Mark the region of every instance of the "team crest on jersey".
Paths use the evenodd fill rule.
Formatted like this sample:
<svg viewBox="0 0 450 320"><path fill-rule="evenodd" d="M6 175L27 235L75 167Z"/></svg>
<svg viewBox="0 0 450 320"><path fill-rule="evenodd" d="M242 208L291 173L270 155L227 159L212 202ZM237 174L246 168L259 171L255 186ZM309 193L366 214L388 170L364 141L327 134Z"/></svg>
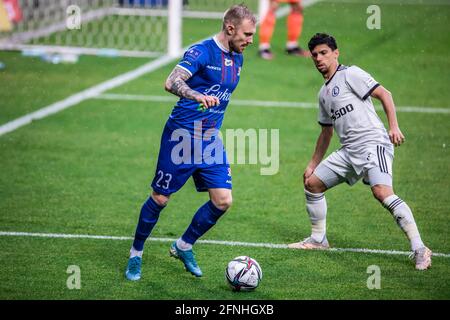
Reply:
<svg viewBox="0 0 450 320"><path fill-rule="evenodd" d="M190 57L194 59L194 60L198 58L202 53L200 50L194 47L194 48L189 49L186 53L186 57Z"/></svg>
<svg viewBox="0 0 450 320"><path fill-rule="evenodd" d="M233 64L233 60L225 58L224 62L225 64L225 66L232 66Z"/></svg>
<svg viewBox="0 0 450 320"><path fill-rule="evenodd" d="M335 97L338 95L339 95L339 91L340 91L338 86L334 86L336 87L333 87L332 92L332 96Z"/></svg>

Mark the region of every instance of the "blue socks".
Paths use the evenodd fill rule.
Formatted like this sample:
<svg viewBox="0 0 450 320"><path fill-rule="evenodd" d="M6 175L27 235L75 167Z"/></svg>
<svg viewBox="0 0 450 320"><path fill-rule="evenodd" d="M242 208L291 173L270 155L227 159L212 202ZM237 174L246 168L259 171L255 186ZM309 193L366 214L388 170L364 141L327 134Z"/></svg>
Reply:
<svg viewBox="0 0 450 320"><path fill-rule="evenodd" d="M135 234L135 238L133 244L134 249L138 251L142 251L146 240L149 236L159 217L161 211L164 207L159 205L155 202L151 196L150 196L148 200L144 203L141 209L139 220L136 230Z"/></svg>
<svg viewBox="0 0 450 320"><path fill-rule="evenodd" d="M211 201L207 201L203 206L201 206L198 210L194 216L191 223L181 238L184 241L191 244L194 244L196 240L208 231L211 227L215 225L217 221L225 212L217 208Z"/></svg>
<svg viewBox="0 0 450 320"><path fill-rule="evenodd" d="M210 201L201 206L194 216L191 223L181 238L184 241L190 244L194 244L198 238L199 238L209 230L225 212L219 209ZM144 244L158 220L160 213L164 207L157 204L150 196L147 201L142 206L133 244L133 248L137 251L142 251L144 247Z"/></svg>

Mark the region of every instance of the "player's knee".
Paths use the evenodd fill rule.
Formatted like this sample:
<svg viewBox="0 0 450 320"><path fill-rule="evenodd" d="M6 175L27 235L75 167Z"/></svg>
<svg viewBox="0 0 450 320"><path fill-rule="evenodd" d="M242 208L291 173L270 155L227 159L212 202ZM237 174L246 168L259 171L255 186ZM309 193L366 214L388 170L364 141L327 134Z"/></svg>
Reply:
<svg viewBox="0 0 450 320"><path fill-rule="evenodd" d="M153 200L160 206L166 206L169 200L169 196L167 196L154 192L153 191L152 196Z"/></svg>
<svg viewBox="0 0 450 320"><path fill-rule="evenodd" d="M380 185L376 185L372 187L372 193L375 198L376 199L380 202L382 203L384 200L385 199L393 194L394 194L392 188L391 188L387 186Z"/></svg>
<svg viewBox="0 0 450 320"><path fill-rule="evenodd" d="M231 207L232 203L232 197L230 193L229 195L225 195L213 198L211 200L215 206L219 209L223 211L226 211Z"/></svg>
<svg viewBox="0 0 450 320"><path fill-rule="evenodd" d="M324 183L319 183L318 179L313 179L315 178L311 177L307 179L306 179L304 183L304 186L306 190L312 193L321 193L326 191L326 187L322 184Z"/></svg>

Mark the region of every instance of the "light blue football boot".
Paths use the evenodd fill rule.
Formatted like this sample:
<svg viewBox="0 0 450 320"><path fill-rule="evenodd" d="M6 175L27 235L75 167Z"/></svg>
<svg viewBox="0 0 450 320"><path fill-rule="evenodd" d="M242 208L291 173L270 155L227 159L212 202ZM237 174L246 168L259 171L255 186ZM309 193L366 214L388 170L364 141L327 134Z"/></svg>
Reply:
<svg viewBox="0 0 450 320"><path fill-rule="evenodd" d="M138 256L129 259L127 267L125 274L127 279L132 281L136 281L140 279L141 277L141 268L142 258Z"/></svg>
<svg viewBox="0 0 450 320"><path fill-rule="evenodd" d="M171 256L180 260L183 262L186 269L186 271L188 271L192 274L197 277L201 277L202 276L202 272L197 263L194 257L194 255L192 250L193 249L184 251L179 249L176 245L176 240L171 246L169 252Z"/></svg>

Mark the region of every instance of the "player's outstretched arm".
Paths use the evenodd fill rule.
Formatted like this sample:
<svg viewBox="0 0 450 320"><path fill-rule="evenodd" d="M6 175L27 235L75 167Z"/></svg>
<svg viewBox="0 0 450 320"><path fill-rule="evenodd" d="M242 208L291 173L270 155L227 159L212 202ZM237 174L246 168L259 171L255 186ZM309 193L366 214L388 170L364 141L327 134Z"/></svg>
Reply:
<svg viewBox="0 0 450 320"><path fill-rule="evenodd" d="M372 92L371 96L381 101L382 105L387 117L389 125L389 131L388 131L391 142L396 146L400 146L405 140L405 138L400 129L397 120L395 106L392 95L387 89L380 85Z"/></svg>
<svg viewBox="0 0 450 320"><path fill-rule="evenodd" d="M329 146L333 133L333 126L322 126L322 130L317 140L315 150L313 155L305 170L303 175L304 181L313 173L315 169L322 160Z"/></svg>
<svg viewBox="0 0 450 320"><path fill-rule="evenodd" d="M202 104L207 108L219 105L220 103L219 98L212 96L206 96L190 88L185 82L191 77L191 74L185 70L176 66L168 77L165 84L165 90L174 94L181 97L196 101Z"/></svg>

